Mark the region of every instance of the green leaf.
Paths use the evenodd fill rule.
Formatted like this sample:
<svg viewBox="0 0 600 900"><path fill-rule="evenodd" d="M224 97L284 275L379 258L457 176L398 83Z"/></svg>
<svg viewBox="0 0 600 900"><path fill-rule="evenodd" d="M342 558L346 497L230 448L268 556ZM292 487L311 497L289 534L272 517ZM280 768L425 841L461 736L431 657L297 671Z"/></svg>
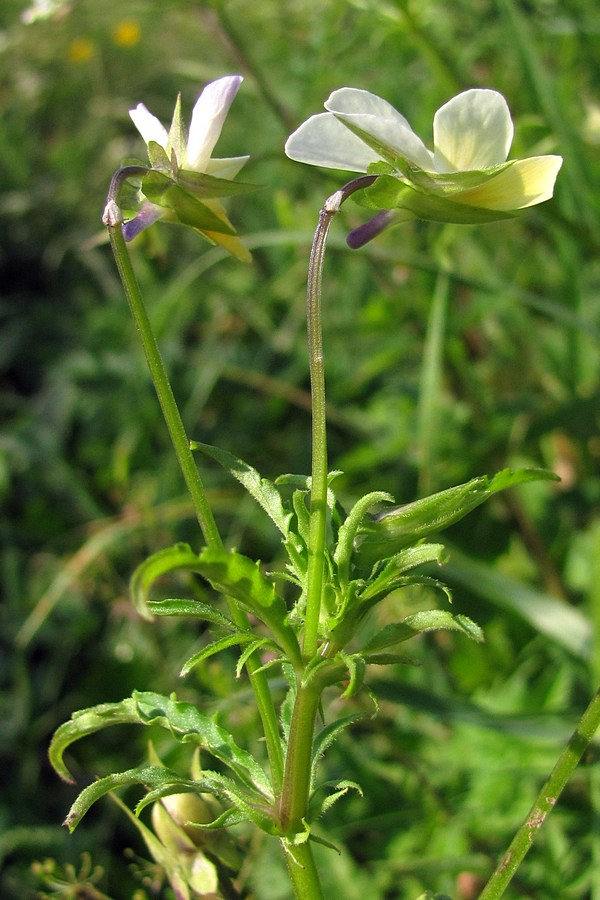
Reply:
<svg viewBox="0 0 600 900"><path fill-rule="evenodd" d="M314 821L325 813L340 799L347 794L349 790L355 790L361 797L364 796L361 787L355 782L348 780L343 780L337 783L331 782L326 782L319 786L319 791L326 787L334 786L334 792L325 795L323 799L319 801L317 793L311 797L309 811L309 821Z"/></svg>
<svg viewBox="0 0 600 900"><path fill-rule="evenodd" d="M172 210L181 223L195 228L202 232L206 231L229 235L236 235L235 230L226 218L222 218L165 174L154 169L142 178L142 191L146 198L157 205Z"/></svg>
<svg viewBox="0 0 600 900"><path fill-rule="evenodd" d="M393 502L393 498L388 492L376 491L368 494L359 499L339 529L337 543L334 554L334 560L337 565L339 578L342 585L347 584L349 577L351 556L356 535L359 527L369 509L377 503L386 502Z"/></svg>
<svg viewBox="0 0 600 900"><path fill-rule="evenodd" d="M102 704L72 713L71 719L56 730L52 738L49 750L49 759L55 770L62 779L70 783L75 783L63 759L65 750L74 742L86 736L111 725L136 723L140 721L135 700L131 697L119 702Z"/></svg>
<svg viewBox="0 0 600 900"><path fill-rule="evenodd" d="M256 787L268 797L271 791L270 783L264 771L251 754L236 745L233 736L190 703L176 701L176 696L168 697L152 692L134 692L132 696L118 703L102 704L74 713L70 721L59 727L52 738L49 754L51 763L59 775L69 782L73 780L63 760L64 751L74 742L90 734L112 725L127 724L159 725L165 728L179 741L192 743L203 748L232 769L245 784Z"/></svg>
<svg viewBox="0 0 600 900"><path fill-rule="evenodd" d="M336 720L323 728L316 736L313 742L312 752L311 785L315 783L318 763L326 751L340 735L344 730L360 720L368 717L368 713L357 713Z"/></svg>
<svg viewBox="0 0 600 900"><path fill-rule="evenodd" d="M117 788L134 784L141 784L148 787L155 788L166 784L170 785L189 784L189 780L181 777L177 773L162 766L144 766L118 773L114 773L96 781L81 792L76 799L70 810L64 823L71 832L75 829L89 808L99 799Z"/></svg>
<svg viewBox="0 0 600 900"><path fill-rule="evenodd" d="M256 643L256 636L252 633L237 632L210 643L186 661L180 672L181 677L185 677L193 668L211 656L216 654L232 646L248 643L252 644Z"/></svg>
<svg viewBox="0 0 600 900"><path fill-rule="evenodd" d="M362 566L371 566L379 560L389 558L399 551L432 533L437 532L458 521L498 491L534 480L559 480L555 474L547 470L530 468L518 470L505 469L492 478L483 476L406 505L387 510L359 529L356 542L355 561Z"/></svg>
<svg viewBox="0 0 600 900"><path fill-rule="evenodd" d="M264 771L252 755L238 746L231 734L203 713L193 704L177 700L174 696L169 698L153 692L139 692L135 691L132 696L136 704L140 723L148 725L157 724L168 729L180 741L193 743L203 748L232 769L245 784L254 785L268 797L271 792L270 783Z"/></svg>
<svg viewBox="0 0 600 900"><path fill-rule="evenodd" d="M285 602L277 593L272 583L261 573L258 563L238 553L217 550L205 549L197 559L196 570L206 578L215 589L232 598L266 624L273 634L277 642L291 660L297 665L301 665L301 656L295 633L287 621L288 613Z"/></svg>
<svg viewBox="0 0 600 900"><path fill-rule="evenodd" d="M365 652L381 650L407 640L421 633L436 630L452 630L461 632L476 642L484 642L483 631L472 620L462 615L453 615L446 610L435 610L420 611L407 617L399 623L390 624L386 626L368 642L364 648Z"/></svg>
<svg viewBox="0 0 600 900"><path fill-rule="evenodd" d="M145 619L152 619L148 604L148 594L155 581L163 575L178 570L197 571L198 555L194 553L188 544L179 543L171 547L166 548L150 556L137 567L131 578L130 585L134 606Z"/></svg>
<svg viewBox="0 0 600 900"><path fill-rule="evenodd" d="M367 665L377 665L381 666L390 665L407 665L420 667L421 663L415 660L400 654L392 653L369 653L365 652L361 654L364 660Z"/></svg>
<svg viewBox="0 0 600 900"><path fill-rule="evenodd" d="M288 536L290 521L292 517L291 513L285 510L280 494L275 485L267 479L262 477L259 472L242 460L228 452L204 443L193 441L189 445L193 451L198 450L217 462L230 474L239 481L248 492L260 505L284 536Z"/></svg>
<svg viewBox="0 0 600 900"><path fill-rule="evenodd" d="M158 601L147 601L146 606L154 616L164 616L199 618L220 627L233 631L238 629L231 619L224 614L207 604L193 599L166 599Z"/></svg>
<svg viewBox="0 0 600 900"><path fill-rule="evenodd" d="M389 559L381 571L374 579L370 580L360 595L361 601L368 600L375 595L379 595L384 591L391 590L390 585L395 582L398 577L419 566L431 563L441 565L447 561L448 554L442 544L422 543L402 550Z"/></svg>

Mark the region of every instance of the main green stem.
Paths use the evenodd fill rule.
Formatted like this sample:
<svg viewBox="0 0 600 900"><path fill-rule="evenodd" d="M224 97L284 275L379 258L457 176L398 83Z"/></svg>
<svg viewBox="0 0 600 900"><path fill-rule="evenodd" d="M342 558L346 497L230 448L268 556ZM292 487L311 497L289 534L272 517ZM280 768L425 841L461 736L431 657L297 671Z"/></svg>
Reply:
<svg viewBox="0 0 600 900"><path fill-rule="evenodd" d="M328 465L327 456L325 381L321 307L322 274L327 239L331 222L343 202L353 193L374 183L375 176L364 176L354 180L328 198L322 208L314 238L310 257L307 288L307 317L309 360L312 402L312 461L309 530L309 556L306 589L306 607L303 643L304 659L309 660L317 653L319 620L322 596L327 514Z"/></svg>
<svg viewBox="0 0 600 900"><path fill-rule="evenodd" d="M327 454L325 382L321 306L322 273L327 239L331 222L344 200L355 191L367 186L375 180L371 175L350 183L327 199L321 211L311 250L307 288L307 316L309 361L312 401L312 459L308 549L309 553L306 587L306 606L303 641L303 656L306 664L318 654L319 624L323 589L327 518L328 465ZM288 741L282 790L279 803L280 826L290 835L300 835L305 831L310 797L313 737L322 689L313 679L307 686L302 683L302 673L297 673L298 682ZM309 842L293 846L284 838L290 874L298 900L319 900L323 897Z"/></svg>
<svg viewBox="0 0 600 900"><path fill-rule="evenodd" d="M504 893L512 878L531 846L549 812L553 809L568 780L581 760L600 724L600 688L584 712L576 729L558 760L551 774L540 791L536 800L527 817L500 861L495 871L480 895L479 900L498 900Z"/></svg>
<svg viewBox="0 0 600 900"><path fill-rule="evenodd" d="M201 530L207 546L214 550L223 550L223 545L189 442L159 349L148 317L122 232L119 214L115 205L111 210L113 217L107 223L111 246L131 311L142 345L161 408L180 467L190 494ZM250 656L246 664L263 726L275 793L280 793L283 777L283 758L278 723L267 679L265 673L259 670L262 664L259 655ZM246 629L248 625L247 615L236 605L229 600L230 612L237 626Z"/></svg>
<svg viewBox="0 0 600 900"><path fill-rule="evenodd" d="M309 358L312 404L312 455L307 586L307 596L303 643L303 651L306 659L312 658L317 653L318 629L323 581L324 557L326 533L327 493L327 478L328 474L327 451L325 385L321 308L321 292L323 263L327 238L331 221L337 210L326 203L321 211L310 257L307 291L307 315Z"/></svg>

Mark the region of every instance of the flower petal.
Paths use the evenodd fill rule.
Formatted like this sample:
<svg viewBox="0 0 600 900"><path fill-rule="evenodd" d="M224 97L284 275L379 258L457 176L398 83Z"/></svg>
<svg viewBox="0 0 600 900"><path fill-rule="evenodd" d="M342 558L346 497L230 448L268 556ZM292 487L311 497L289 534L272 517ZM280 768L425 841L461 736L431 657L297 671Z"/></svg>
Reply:
<svg viewBox="0 0 600 900"><path fill-rule="evenodd" d="M245 164L251 158L248 156L219 159L210 159L206 166L205 173L206 174L225 179L233 180Z"/></svg>
<svg viewBox="0 0 600 900"><path fill-rule="evenodd" d="M293 160L309 164L355 172L366 172L369 165L374 162L380 161L381 157L361 140L349 131L347 127L330 113L322 113L309 117L288 139L285 146L285 154Z"/></svg>
<svg viewBox="0 0 600 900"><path fill-rule="evenodd" d="M153 224L157 220L166 214L166 210L146 200L134 218L123 224L122 229L125 240L130 241L146 228Z"/></svg>
<svg viewBox="0 0 600 900"><path fill-rule="evenodd" d="M160 145L166 150L168 141L168 133L160 121L153 115L149 111L144 104L140 103L133 109L129 110L129 115L146 143L154 142Z"/></svg>
<svg viewBox="0 0 600 900"><path fill-rule="evenodd" d="M204 171L220 134L230 106L243 80L242 76L234 75L221 78L208 84L201 93L193 109L187 146L186 166L197 171Z"/></svg>
<svg viewBox="0 0 600 900"><path fill-rule="evenodd" d="M482 186L456 194L452 198L455 202L500 211L509 211L525 208L546 201L552 197L555 181L562 164L562 157L549 155L517 160Z"/></svg>
<svg viewBox="0 0 600 900"><path fill-rule="evenodd" d="M333 92L325 103L325 108L343 122L356 126L376 138L387 144L401 155L427 171L432 169L432 155L412 129L407 120L390 103L367 91L351 88L342 88Z"/></svg>
<svg viewBox="0 0 600 900"><path fill-rule="evenodd" d="M436 112L434 119L434 161L436 172L465 171L471 169L482 169L503 163L506 159L511 145L514 131L509 109L504 97L496 91L484 89L473 89L464 92L451 99Z"/></svg>

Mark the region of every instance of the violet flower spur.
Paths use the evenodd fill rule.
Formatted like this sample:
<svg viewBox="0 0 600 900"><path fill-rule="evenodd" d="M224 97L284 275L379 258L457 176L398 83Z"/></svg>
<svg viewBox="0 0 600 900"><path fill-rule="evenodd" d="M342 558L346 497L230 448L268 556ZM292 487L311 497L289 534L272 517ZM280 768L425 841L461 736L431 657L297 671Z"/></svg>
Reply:
<svg viewBox="0 0 600 900"><path fill-rule="evenodd" d="M221 78L208 84L198 98L193 110L186 141L178 98L169 132L142 102L128 113L147 145L151 167L150 176L142 180L141 194L144 199L135 216L122 226L125 239L130 240L161 217L166 216L193 227L211 242L220 244L239 259L249 261L250 255L236 234L218 198L246 190L247 186L225 184L232 181L250 157L246 156L221 159L211 157L230 107L243 80L242 76L234 75Z"/></svg>
<svg viewBox="0 0 600 900"><path fill-rule="evenodd" d="M351 88L342 88L333 92L325 103L326 112L312 116L288 138L285 153L292 159L314 165L380 175L374 185L362 193L365 205L382 210L402 210L401 216L414 216L435 221L465 223L485 222L515 216L521 210L551 198L563 157L548 155L507 161L514 130L508 106L501 93L487 89L471 89L457 95L436 111L433 123L434 150L429 150L401 114L385 100L367 91ZM397 213L389 213L356 230L353 246L360 246L393 221Z"/></svg>

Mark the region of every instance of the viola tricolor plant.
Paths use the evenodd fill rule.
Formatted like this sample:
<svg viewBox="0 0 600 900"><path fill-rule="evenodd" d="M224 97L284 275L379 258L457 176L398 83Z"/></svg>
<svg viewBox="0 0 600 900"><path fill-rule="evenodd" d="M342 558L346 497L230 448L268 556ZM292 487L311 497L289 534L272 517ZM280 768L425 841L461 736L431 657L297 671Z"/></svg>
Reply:
<svg viewBox="0 0 600 900"><path fill-rule="evenodd" d="M221 199L249 188L232 180L248 158L211 159L228 110L243 79L231 75L207 85L196 103L187 136L182 125L179 99L169 132L141 103L129 114L147 144L149 165L126 166L113 177L104 215L116 261L202 535L199 549L180 543L154 554L137 569L131 581L133 601L144 619L173 616L208 622L213 634L182 667L182 677L218 652L238 650L237 674L247 671L264 737L264 755L257 759L237 742L235 735L191 702L147 691L78 712L54 734L49 758L62 778L72 780L63 755L74 742L109 725L132 724L163 727L172 739L195 750L186 773L165 767L152 747L148 762L102 777L81 791L65 821L72 830L96 800L124 785L141 785L145 792L132 817L156 861L163 867L178 898L243 895L235 880L240 855L222 829L247 822L281 842L295 896L304 900L324 897L312 852L314 842L326 843L314 826L334 803L361 786L343 779L333 784L322 780L319 760L338 735L360 717L351 705L372 667L405 664L404 643L428 631L447 628L463 639L484 640L479 626L448 608L449 589L434 576L446 554L436 535L496 493L529 481L556 477L542 469L504 470L399 506L386 490L376 490L356 500L347 511L336 493L337 474L328 467L321 299L322 270L328 232L332 219L348 196L356 195L380 216L354 239L355 246L374 236L399 211L438 222L479 223L507 217L550 198L562 159L555 155L506 162L514 131L505 98L491 90L467 90L444 105L434 117L434 151L430 151L396 110L374 94L346 87L334 92L325 104L327 111L309 119L287 140L286 153L295 160L364 174L330 196L321 212L309 264L307 311L312 400L312 462L310 474L288 474L271 481L229 451L188 439L146 312L125 243L158 219L170 219L190 227L243 260L248 257L221 205ZM256 501L279 534L288 562L284 572L270 573L253 560L224 546L199 473L198 457L223 466ZM411 613L378 628L375 610L393 592L415 583L442 592L442 606ZM157 598L161 576L185 570L212 588L212 600ZM329 720L324 691L341 694L344 715ZM152 829L137 817L146 806L153 807Z"/></svg>

